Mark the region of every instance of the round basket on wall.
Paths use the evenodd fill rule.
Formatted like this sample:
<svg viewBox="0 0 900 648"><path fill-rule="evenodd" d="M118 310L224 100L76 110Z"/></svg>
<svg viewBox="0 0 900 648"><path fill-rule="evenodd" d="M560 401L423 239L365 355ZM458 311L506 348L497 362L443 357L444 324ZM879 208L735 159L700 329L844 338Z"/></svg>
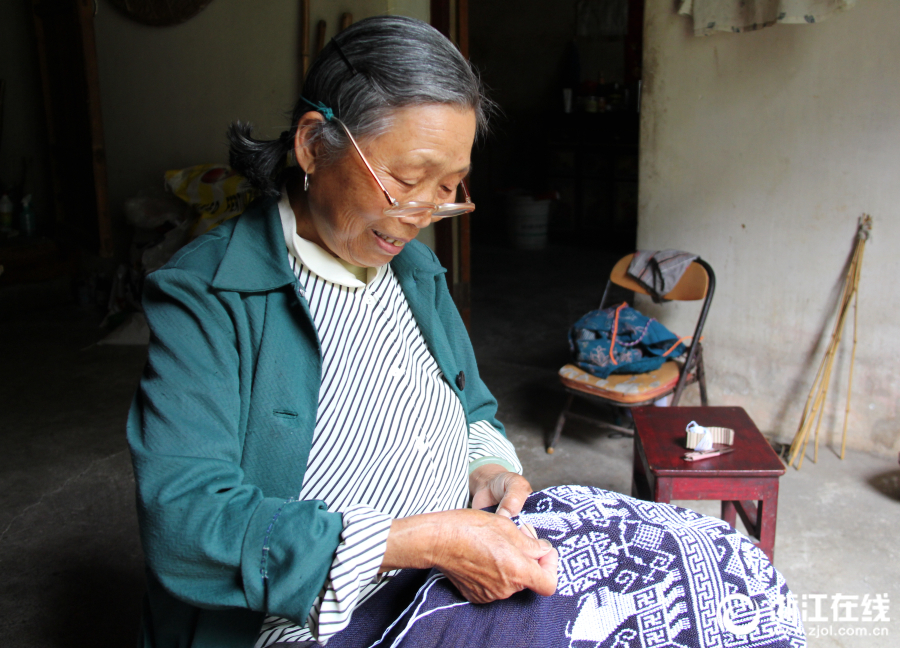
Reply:
<svg viewBox="0 0 900 648"><path fill-rule="evenodd" d="M143 24L155 26L168 26L183 23L196 15L206 7L212 0L111 0L113 5L133 19Z"/></svg>

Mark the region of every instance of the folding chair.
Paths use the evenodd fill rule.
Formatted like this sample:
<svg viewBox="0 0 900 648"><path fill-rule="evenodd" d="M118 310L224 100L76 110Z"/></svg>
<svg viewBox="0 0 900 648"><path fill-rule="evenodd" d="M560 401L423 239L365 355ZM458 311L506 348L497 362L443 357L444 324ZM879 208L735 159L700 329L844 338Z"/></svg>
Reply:
<svg viewBox="0 0 900 648"><path fill-rule="evenodd" d="M618 408L630 408L654 403L672 394L671 406L677 405L686 386L698 382L702 406L708 406L701 336L715 288L715 274L710 265L698 257L687 269L675 287L663 298L672 301L691 301L704 300L684 362L676 360L667 361L657 370L641 374L611 374L605 379L597 377L572 364L565 365L559 371L560 380L569 394L547 447L547 453L552 454L568 417L583 420L596 426L615 430L611 435L633 436L632 429L571 411L575 397L584 398L595 403L609 405ZM607 306L613 284L640 294L650 293L626 272L634 254L629 254L618 261L611 272L600 305L601 309Z"/></svg>

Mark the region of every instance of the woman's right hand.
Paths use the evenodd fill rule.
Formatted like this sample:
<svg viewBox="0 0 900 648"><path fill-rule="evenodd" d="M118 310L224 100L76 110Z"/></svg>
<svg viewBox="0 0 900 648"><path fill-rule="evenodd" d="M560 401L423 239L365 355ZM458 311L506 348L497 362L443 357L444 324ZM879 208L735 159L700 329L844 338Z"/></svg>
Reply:
<svg viewBox="0 0 900 648"><path fill-rule="evenodd" d="M472 509L462 509L395 519L392 524L381 572L402 568L438 568L455 584L463 596L472 603L484 603L507 598L519 591L529 589L541 595L553 595L557 585L557 551L545 540L536 540L506 517Z"/></svg>

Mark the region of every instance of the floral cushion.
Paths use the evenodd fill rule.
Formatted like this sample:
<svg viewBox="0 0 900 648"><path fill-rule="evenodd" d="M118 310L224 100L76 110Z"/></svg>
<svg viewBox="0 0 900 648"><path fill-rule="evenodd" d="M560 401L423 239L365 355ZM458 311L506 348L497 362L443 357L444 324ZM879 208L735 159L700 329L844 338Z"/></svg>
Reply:
<svg viewBox="0 0 900 648"><path fill-rule="evenodd" d="M559 370L561 381L566 387L623 403L637 403L660 398L673 390L679 378L681 364L674 361L667 361L659 369L639 374L611 374L606 378L600 378L589 373L572 364L567 364Z"/></svg>

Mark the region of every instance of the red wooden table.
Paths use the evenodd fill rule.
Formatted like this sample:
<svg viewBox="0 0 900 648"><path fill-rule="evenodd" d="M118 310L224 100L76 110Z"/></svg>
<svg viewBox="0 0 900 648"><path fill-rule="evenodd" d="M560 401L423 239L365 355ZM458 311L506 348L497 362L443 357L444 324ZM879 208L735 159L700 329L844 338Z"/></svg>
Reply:
<svg viewBox="0 0 900 648"><path fill-rule="evenodd" d="M773 561L779 480L786 470L781 461L744 410L739 407L642 407L632 409L635 424L634 447L634 466L632 495L645 500L668 503L672 500L722 500L722 519L734 526L738 514L762 551ZM703 426L727 427L736 430L732 453L695 462L685 461L682 457L686 452L686 427L692 420Z"/></svg>

